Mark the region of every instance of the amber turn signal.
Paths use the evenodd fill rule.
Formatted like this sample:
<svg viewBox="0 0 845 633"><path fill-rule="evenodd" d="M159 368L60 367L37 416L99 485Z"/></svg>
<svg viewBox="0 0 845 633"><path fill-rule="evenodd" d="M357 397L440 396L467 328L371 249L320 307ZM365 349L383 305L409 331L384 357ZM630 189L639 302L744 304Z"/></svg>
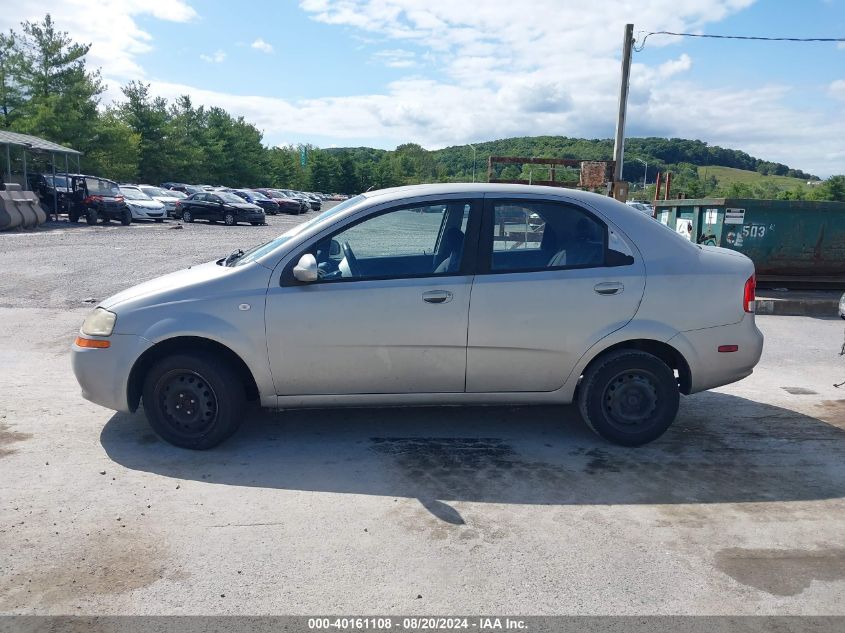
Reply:
<svg viewBox="0 0 845 633"><path fill-rule="evenodd" d="M84 348L91 348L104 349L110 347L110 341L106 340L96 339L90 339L77 336L75 343L78 346Z"/></svg>

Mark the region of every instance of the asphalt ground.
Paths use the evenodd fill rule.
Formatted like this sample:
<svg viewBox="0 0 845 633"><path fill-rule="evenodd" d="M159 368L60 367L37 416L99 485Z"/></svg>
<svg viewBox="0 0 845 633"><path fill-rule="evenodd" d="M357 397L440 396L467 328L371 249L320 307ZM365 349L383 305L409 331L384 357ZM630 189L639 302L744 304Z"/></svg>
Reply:
<svg viewBox="0 0 845 633"><path fill-rule="evenodd" d="M583 426L574 407L497 407L331 410L277 413L250 411L240 433L214 451L190 452L167 445L151 432L142 414L115 413L83 400L70 368L69 346L84 316L98 300L135 283L268 240L304 217L275 216L263 227L192 224L176 230L166 225L98 226L51 224L32 232L0 233L0 570L0 613L31 614L696 614L845 614L845 385L845 357L839 357L845 326L839 319L780 316L757 317L767 339L763 359L752 377L728 387L683 398L677 422L661 440L636 450L607 445Z"/></svg>

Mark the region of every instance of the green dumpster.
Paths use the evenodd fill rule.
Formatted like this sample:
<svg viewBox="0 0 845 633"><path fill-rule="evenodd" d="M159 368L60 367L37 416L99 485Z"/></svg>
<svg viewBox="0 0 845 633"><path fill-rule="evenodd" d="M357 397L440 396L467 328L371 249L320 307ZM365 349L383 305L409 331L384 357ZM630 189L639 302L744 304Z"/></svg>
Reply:
<svg viewBox="0 0 845 633"><path fill-rule="evenodd" d="M655 205L655 218L695 243L719 246L740 252L751 258L761 279L833 282L845 282L845 202L800 201L714 198L710 199L683 199L658 201Z"/></svg>

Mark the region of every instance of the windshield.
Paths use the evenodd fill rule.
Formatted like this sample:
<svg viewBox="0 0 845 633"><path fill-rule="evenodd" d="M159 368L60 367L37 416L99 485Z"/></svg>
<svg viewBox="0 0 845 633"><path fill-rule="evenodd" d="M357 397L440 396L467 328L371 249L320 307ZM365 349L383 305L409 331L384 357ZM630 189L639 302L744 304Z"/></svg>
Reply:
<svg viewBox="0 0 845 633"><path fill-rule="evenodd" d="M245 251L243 255L233 262L232 266L239 266L255 260L274 250L301 232L314 225L336 214L360 203L367 199L362 195L358 195L347 200L325 211L308 221L293 227L275 239Z"/></svg>
<svg viewBox="0 0 845 633"><path fill-rule="evenodd" d="M175 197L170 194L174 193L170 191L165 191L162 189L154 187L138 187L142 192L151 197Z"/></svg>
<svg viewBox="0 0 845 633"><path fill-rule="evenodd" d="M133 200L150 200L150 197L138 189L132 188L120 188L120 192L126 199Z"/></svg>
<svg viewBox="0 0 845 633"><path fill-rule="evenodd" d="M88 191L88 195L92 195L109 196L113 197L122 195L117 184L111 181L95 178L85 178L86 186Z"/></svg>
<svg viewBox="0 0 845 633"><path fill-rule="evenodd" d="M68 183L66 177L62 176L57 176L47 175L44 177L46 182L50 185L56 186L60 188L68 188Z"/></svg>
<svg viewBox="0 0 845 633"><path fill-rule="evenodd" d="M262 200L266 200L268 199L265 195L260 192L256 191L255 191L246 192L255 198L255 199Z"/></svg>
<svg viewBox="0 0 845 633"><path fill-rule="evenodd" d="M215 193L219 198L225 202L234 203L243 203L246 201L237 195L230 192L219 191Z"/></svg>

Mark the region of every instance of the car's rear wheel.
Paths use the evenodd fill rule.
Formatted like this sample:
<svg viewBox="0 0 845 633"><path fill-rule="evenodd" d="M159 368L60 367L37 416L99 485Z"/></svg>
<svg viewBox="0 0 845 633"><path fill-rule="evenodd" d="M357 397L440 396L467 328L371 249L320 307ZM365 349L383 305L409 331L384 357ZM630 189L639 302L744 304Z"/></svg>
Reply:
<svg viewBox="0 0 845 633"><path fill-rule="evenodd" d="M132 218L131 212L127 209L124 209L121 213L121 225L127 226L131 224Z"/></svg>
<svg viewBox="0 0 845 633"><path fill-rule="evenodd" d="M164 219L160 218L158 218L154 220L156 221L154 222L159 223L163 223Z"/></svg>
<svg viewBox="0 0 845 633"><path fill-rule="evenodd" d="M245 397L243 385L236 373L225 363L209 355L185 353L167 357L157 362L146 375L143 388L143 405L148 420L153 429L165 440L179 447L201 450L214 447L232 435L240 425Z"/></svg>
<svg viewBox="0 0 845 633"><path fill-rule="evenodd" d="M98 218L97 211L93 209L89 209L86 214L86 221L88 225L96 225Z"/></svg>
<svg viewBox="0 0 845 633"><path fill-rule="evenodd" d="M224 216L223 220L225 225L230 226L232 226L236 224L235 217L233 213L229 212L227 212Z"/></svg>
<svg viewBox="0 0 845 633"><path fill-rule="evenodd" d="M182 212L182 218L183 222L189 223L193 223L194 219L191 212L187 210L186 210Z"/></svg>
<svg viewBox="0 0 845 633"><path fill-rule="evenodd" d="M661 436L673 422L678 411L680 396L677 380L671 368L653 354L635 350L618 350L596 360L585 373L579 387L578 404L582 417L594 432L608 441L625 446L638 446L654 440Z"/></svg>

